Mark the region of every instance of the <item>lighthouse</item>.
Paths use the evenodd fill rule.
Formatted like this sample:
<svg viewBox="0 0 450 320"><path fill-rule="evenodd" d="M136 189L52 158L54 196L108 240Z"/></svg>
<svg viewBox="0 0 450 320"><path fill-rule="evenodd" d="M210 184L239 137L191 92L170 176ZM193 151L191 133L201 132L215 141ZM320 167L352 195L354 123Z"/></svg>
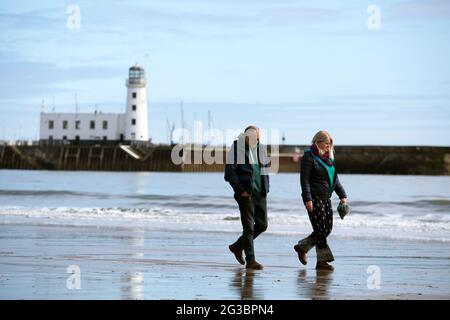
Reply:
<svg viewBox="0 0 450 320"><path fill-rule="evenodd" d="M147 82L144 68L136 64L128 69L128 77L126 80L126 104L124 113L104 113L96 110L90 113L79 113L78 110L74 113L61 113L51 112L49 113L41 112L40 119L40 141L73 141L77 142L82 141L98 143L99 140L117 142L149 141L148 125L147 86Z"/></svg>
<svg viewBox="0 0 450 320"><path fill-rule="evenodd" d="M145 72L144 68L136 64L129 68L129 75L126 81L127 93L125 124L125 139L132 141L136 140L141 141L148 141L148 131L147 90Z"/></svg>

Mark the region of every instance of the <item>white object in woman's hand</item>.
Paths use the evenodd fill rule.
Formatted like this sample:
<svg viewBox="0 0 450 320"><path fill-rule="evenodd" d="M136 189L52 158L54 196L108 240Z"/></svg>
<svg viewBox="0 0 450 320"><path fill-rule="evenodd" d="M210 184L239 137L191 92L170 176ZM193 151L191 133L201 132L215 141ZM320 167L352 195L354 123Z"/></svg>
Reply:
<svg viewBox="0 0 450 320"><path fill-rule="evenodd" d="M307 201L305 204L306 209L308 210L306 211L312 212L313 210L313 202L311 201Z"/></svg>

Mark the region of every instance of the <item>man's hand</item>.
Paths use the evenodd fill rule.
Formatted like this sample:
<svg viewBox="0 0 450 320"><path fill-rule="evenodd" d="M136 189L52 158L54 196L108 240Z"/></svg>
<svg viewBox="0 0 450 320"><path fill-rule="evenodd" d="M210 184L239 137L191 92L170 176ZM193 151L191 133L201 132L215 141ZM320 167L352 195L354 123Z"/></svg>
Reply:
<svg viewBox="0 0 450 320"><path fill-rule="evenodd" d="M306 207L307 211L312 212L313 210L313 202L311 201L307 201L305 204L305 209Z"/></svg>
<svg viewBox="0 0 450 320"><path fill-rule="evenodd" d="M342 204L346 204L347 203L347 199L346 198L342 198L341 200L340 198L340 203Z"/></svg>
<svg viewBox="0 0 450 320"><path fill-rule="evenodd" d="M246 191L243 192L239 195L242 197L248 197L251 195Z"/></svg>

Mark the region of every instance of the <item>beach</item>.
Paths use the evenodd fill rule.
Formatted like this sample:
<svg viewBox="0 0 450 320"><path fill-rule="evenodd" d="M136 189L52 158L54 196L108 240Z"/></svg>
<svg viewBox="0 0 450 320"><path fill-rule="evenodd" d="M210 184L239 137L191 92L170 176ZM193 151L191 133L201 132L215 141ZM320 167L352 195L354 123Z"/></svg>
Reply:
<svg viewBox="0 0 450 320"><path fill-rule="evenodd" d="M237 263L227 247L239 236L241 230L237 207L227 186L219 174L161 174L12 171L0 171L0 238L0 299L290 299L450 299L450 268L449 201L445 189L449 184L448 177L342 176L341 181L347 189L354 210L342 222L335 213L334 231L328 240L335 257L333 272L315 271L315 252L311 250L308 266L301 266L292 246L312 229L298 199L298 175L279 175L272 178L273 190L269 197L269 229L254 241L257 258L266 268L259 271L247 270ZM364 183L373 185L369 198ZM180 187L185 182L192 188Z"/></svg>
<svg viewBox="0 0 450 320"><path fill-rule="evenodd" d="M265 265L264 271L247 270L236 262L226 247L238 234L221 234L204 232L200 235L194 232L147 231L139 228L117 227L86 227L38 225L1 225L2 243L12 244L0 252L0 298L6 299L251 299L450 299L448 244L436 243L421 244L409 241L342 240L332 239L331 243L336 259L334 272L318 271L314 269L315 253L311 254L308 266L301 266L292 247L297 238L268 235L264 235L255 242L259 261ZM66 268L76 264L80 269L80 289L68 288L66 283L69 276ZM367 287L368 267L373 265L380 267L380 289Z"/></svg>

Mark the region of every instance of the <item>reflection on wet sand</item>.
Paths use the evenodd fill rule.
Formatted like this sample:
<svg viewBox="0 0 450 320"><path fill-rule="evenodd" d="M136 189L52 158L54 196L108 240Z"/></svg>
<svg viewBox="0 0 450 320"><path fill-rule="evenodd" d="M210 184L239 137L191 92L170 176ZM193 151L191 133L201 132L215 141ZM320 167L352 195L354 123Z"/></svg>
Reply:
<svg viewBox="0 0 450 320"><path fill-rule="evenodd" d="M237 290L240 296L240 299L247 300L260 299L264 299L262 287L258 288L257 285L255 290L254 281L258 279L260 275L259 274L260 270L248 269L239 268L235 270L234 278L233 276L231 283L231 286Z"/></svg>
<svg viewBox="0 0 450 320"><path fill-rule="evenodd" d="M298 280L298 284L299 296L305 296L311 299L329 299L329 293L328 289L332 281L332 277L333 271L323 270L314 270L315 274L315 279L307 279L307 272L306 268L299 271Z"/></svg>
<svg viewBox="0 0 450 320"><path fill-rule="evenodd" d="M144 279L144 274L138 270L139 265L135 266L132 262L130 265L131 267L129 271L121 275L121 281L122 285L121 288L121 299L139 300L143 299ZM130 260L143 258L144 254L142 251L144 247L144 230L141 228L132 228L130 232L131 236L126 238L126 247L130 249L131 254Z"/></svg>

